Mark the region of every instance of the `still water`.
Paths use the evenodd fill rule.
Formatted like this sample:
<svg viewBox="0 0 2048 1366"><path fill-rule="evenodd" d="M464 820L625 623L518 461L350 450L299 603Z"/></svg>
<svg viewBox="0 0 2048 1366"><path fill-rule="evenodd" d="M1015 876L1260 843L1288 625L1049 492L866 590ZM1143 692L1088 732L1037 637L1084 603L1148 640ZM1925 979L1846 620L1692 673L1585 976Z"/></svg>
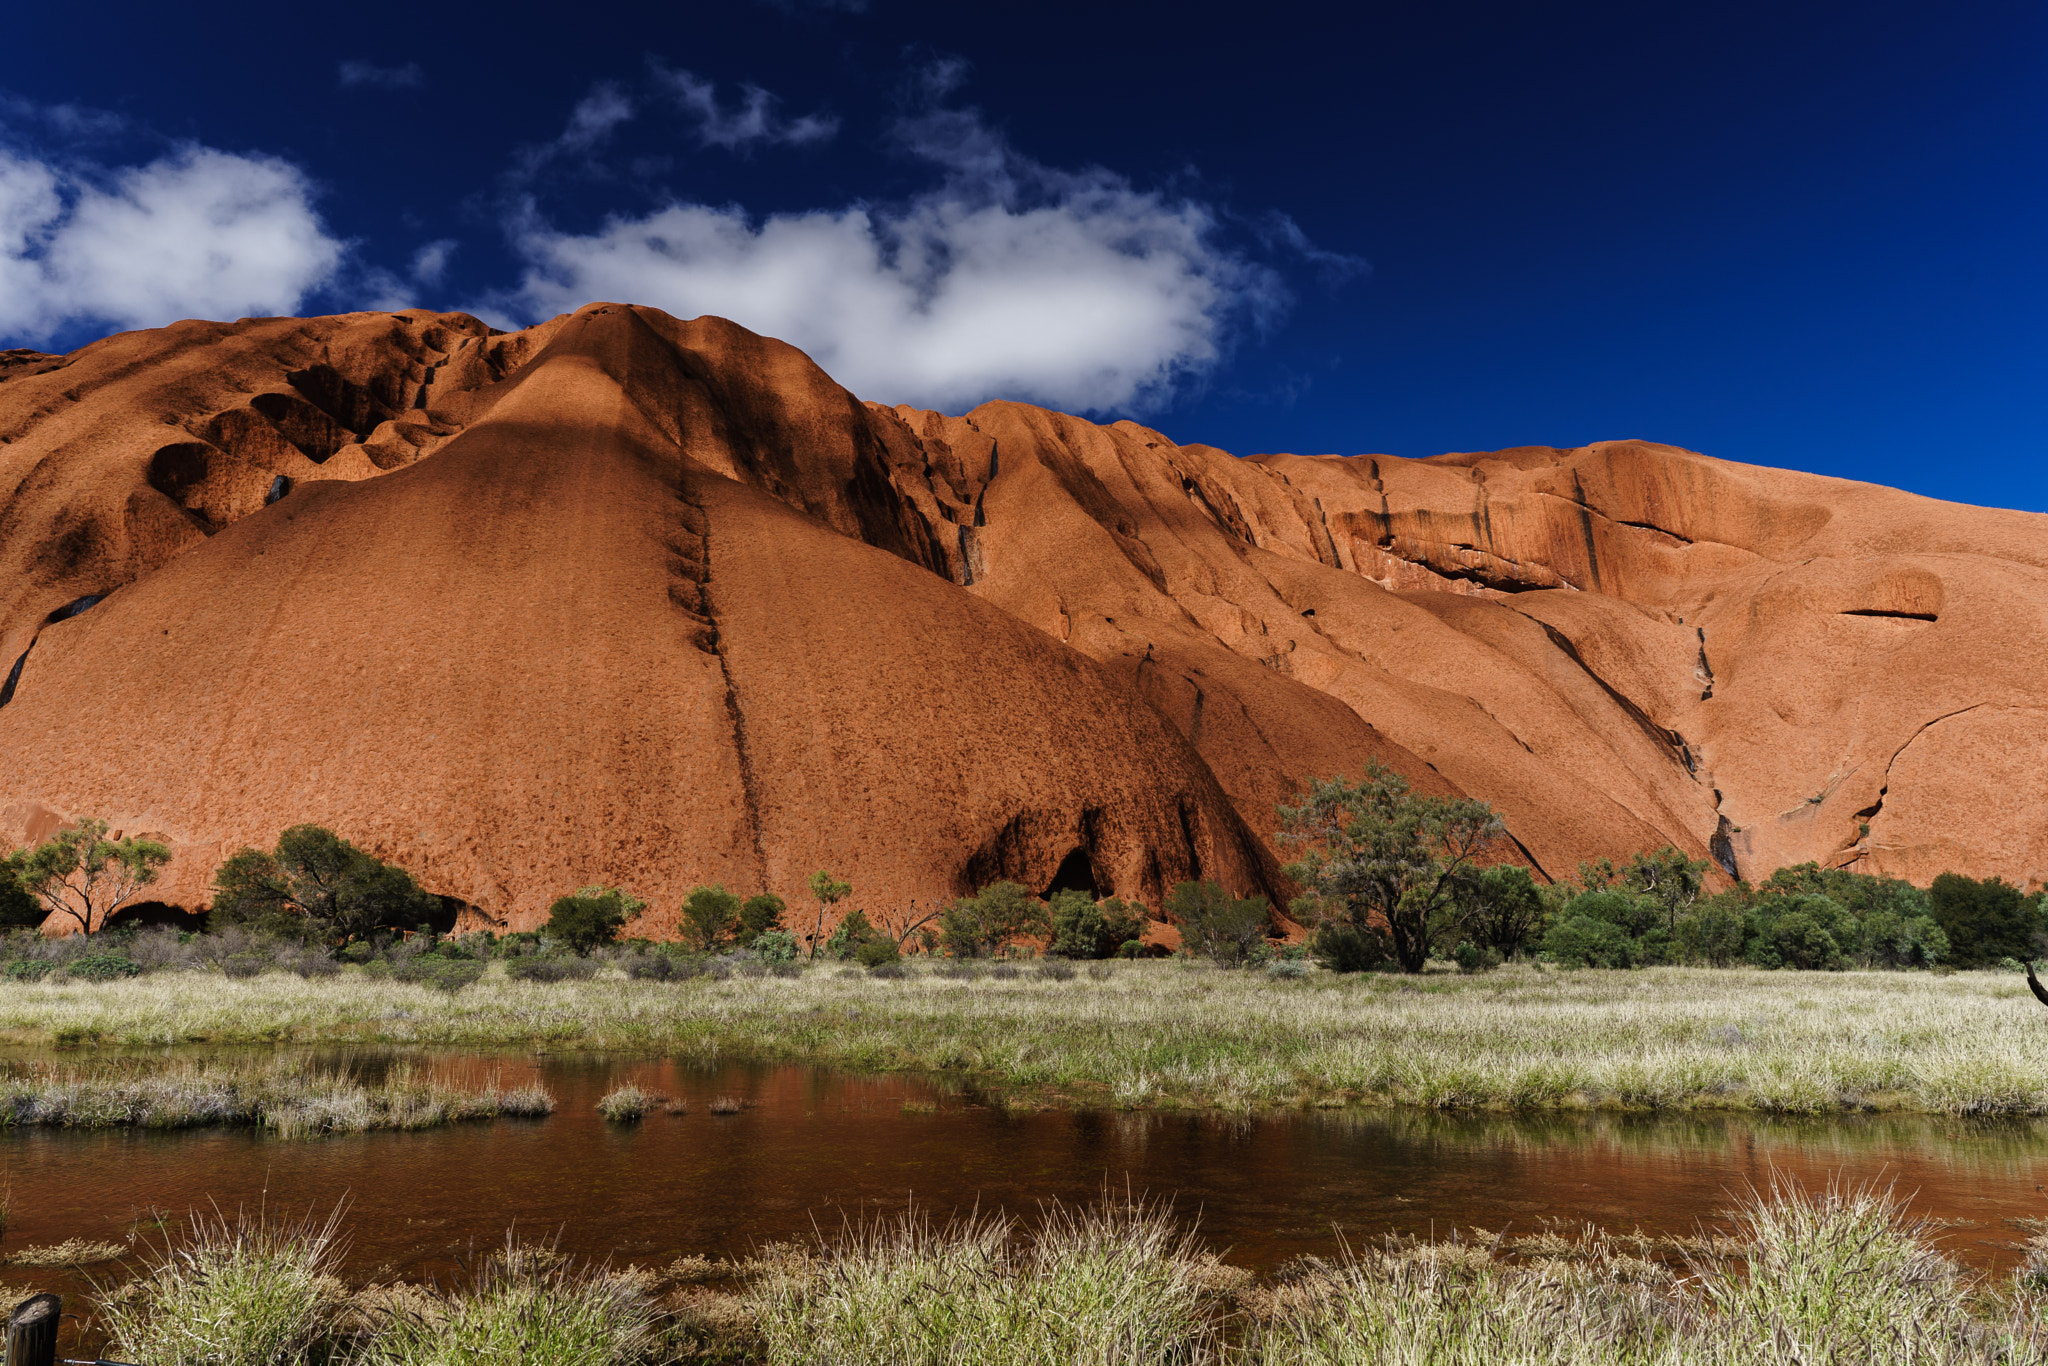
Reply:
<svg viewBox="0 0 2048 1366"><path fill-rule="evenodd" d="M1894 1183L1918 1212L1941 1220L1950 1253L1986 1270L2011 1266L2031 1223L2048 1215L2048 1124L1974 1124L1914 1117L1790 1121L1740 1117L1464 1117L1390 1111L1233 1115L1004 1110L910 1077L861 1077L795 1066L701 1066L663 1060L442 1056L432 1066L473 1083L541 1081L559 1102L553 1117L299 1141L221 1130L165 1134L29 1130L0 1134L0 1178L13 1192L6 1249L84 1238L121 1242L153 1219L211 1207L325 1214L346 1201L348 1278L445 1277L513 1228L590 1257L660 1264L682 1253L740 1255L766 1241L830 1234L846 1221L920 1205L938 1214L996 1207L1028 1217L1043 1200L1087 1201L1108 1188L1165 1199L1230 1261L1260 1269L1388 1232L1443 1236L1453 1227L1531 1233L1553 1219L1658 1235L1693 1233L1776 1171L1818 1187L1832 1179ZM627 1080L675 1099L683 1113L654 1112L636 1126L606 1124L593 1108L605 1090ZM10 1287L58 1278L9 1268L0 1277ZM349 1064L374 1071L385 1059L357 1054ZM713 1113L721 1097L743 1102L736 1114Z"/></svg>

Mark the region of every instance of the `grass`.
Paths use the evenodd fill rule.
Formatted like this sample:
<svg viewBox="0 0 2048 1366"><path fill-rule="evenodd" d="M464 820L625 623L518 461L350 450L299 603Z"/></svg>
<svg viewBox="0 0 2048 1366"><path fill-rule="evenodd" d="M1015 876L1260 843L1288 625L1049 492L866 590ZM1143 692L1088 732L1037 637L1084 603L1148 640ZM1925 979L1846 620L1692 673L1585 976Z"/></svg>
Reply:
<svg viewBox="0 0 2048 1366"><path fill-rule="evenodd" d="M1749 1196L1699 1252L1652 1258L1638 1240L1551 1235L1512 1242L1486 1234L1434 1244L1400 1240L1293 1265L1264 1283L1202 1251L1161 1205L1111 1198L1089 1209L1049 1206L1032 1226L988 1214L937 1224L920 1212L852 1226L808 1246L772 1245L742 1264L686 1257L663 1271L573 1265L550 1248L510 1243L454 1288L393 1283L346 1290L336 1276L336 1221L291 1225L207 1216L143 1264L135 1281L101 1289L114 1355L164 1366L308 1366L345 1361L390 1366L650 1366L709 1361L766 1366L1371 1366L1381 1363L1608 1363L1612 1366L1774 1366L1780 1363L1913 1363L1917 1366L2037 1366L2048 1361L2047 1245L2015 1278L1974 1278L1940 1256L1891 1191L1867 1188L1812 1193L1783 1185Z"/></svg>
<svg viewBox="0 0 2048 1366"><path fill-rule="evenodd" d="M15 1267L62 1268L85 1266L120 1259L130 1251L125 1245L74 1238L55 1245L26 1247L7 1255L4 1262Z"/></svg>
<svg viewBox="0 0 2048 1366"><path fill-rule="evenodd" d="M413 1064L400 1062L375 1079L357 1077L346 1069L311 1067L285 1060L117 1058L19 1069L0 1080L0 1127L31 1126L173 1129L214 1126L259 1127L286 1139L390 1129L417 1130L455 1122L503 1117L536 1117L552 1112L554 1099L541 1087L464 1089L432 1077Z"/></svg>
<svg viewBox="0 0 2048 1366"><path fill-rule="evenodd" d="M1518 966L1475 976L1283 978L1152 961L1063 982L1027 973L954 974L915 966L900 980L814 969L800 976L523 982L493 972L458 994L351 973L314 981L277 973L242 981L209 979L203 992L178 972L102 984L0 985L0 1039L42 1047L273 1043L580 1049L816 1063L860 1071L912 1070L944 1075L1017 1100L1133 1108L1383 1106L1516 1110L1735 1110L1785 1114L1910 1110L1948 1115L2048 1115L2048 1020L2016 974L1806 973L1678 968L1561 972Z"/></svg>
<svg viewBox="0 0 2048 1366"><path fill-rule="evenodd" d="M606 1120L616 1123L631 1123L639 1121L657 1101L657 1097L637 1086L629 1083L615 1088L605 1094L598 1102L596 1108Z"/></svg>

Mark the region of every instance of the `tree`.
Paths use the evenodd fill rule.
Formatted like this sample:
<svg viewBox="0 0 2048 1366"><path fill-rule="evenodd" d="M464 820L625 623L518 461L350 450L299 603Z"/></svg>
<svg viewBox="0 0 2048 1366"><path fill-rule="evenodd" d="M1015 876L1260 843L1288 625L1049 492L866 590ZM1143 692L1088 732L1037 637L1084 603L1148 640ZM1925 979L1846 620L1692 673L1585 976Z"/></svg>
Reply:
<svg viewBox="0 0 2048 1366"><path fill-rule="evenodd" d="M750 898L740 907L738 939L742 946L749 946L764 932L783 929L782 917L787 905L781 897L772 893L763 893Z"/></svg>
<svg viewBox="0 0 2048 1366"><path fill-rule="evenodd" d="M1504 958L1512 958L1541 934L1546 911L1542 890L1525 867L1503 863L1483 869L1466 885L1464 917L1466 926L1480 947L1493 949Z"/></svg>
<svg viewBox="0 0 2048 1366"><path fill-rule="evenodd" d="M1377 760L1368 760L1364 781L1355 783L1343 777L1315 781L1299 806L1280 808L1280 838L1303 852L1285 871L1317 895L1324 914L1361 929L1377 924L1388 933L1397 960L1405 972L1421 972L1435 936L1460 929L1459 903L1477 862L1503 832L1505 826L1486 803L1472 799L1416 796L1405 779Z"/></svg>
<svg viewBox="0 0 2048 1366"><path fill-rule="evenodd" d="M1950 961L1959 968L1993 965L2006 958L2030 960L2037 952L2034 942L2035 921L2031 900L2019 889L1996 877L1979 881L1953 872L1936 876L1928 892L1932 916L1950 944Z"/></svg>
<svg viewBox="0 0 2048 1366"><path fill-rule="evenodd" d="M1215 881L1185 881L1175 885L1165 902L1165 909L1179 927L1184 945L1225 967L1241 966L1263 944L1270 916L1267 902L1261 895L1238 899Z"/></svg>
<svg viewBox="0 0 2048 1366"><path fill-rule="evenodd" d="M707 952L714 950L730 925L737 919L742 909L739 897L725 890L722 885L700 886L691 889L683 904L683 916L691 931L697 947Z"/></svg>
<svg viewBox="0 0 2048 1366"><path fill-rule="evenodd" d="M1708 866L1706 860L1693 860L1676 847L1667 845L1650 855L1639 851L1632 856L1629 866L1621 872L1620 879L1627 889L1654 902L1664 910L1664 930L1668 936L1675 936L1680 917L1691 909L1701 893L1704 875Z"/></svg>
<svg viewBox="0 0 2048 1366"><path fill-rule="evenodd" d="M852 884L836 879L829 871L819 870L809 879L809 887L820 904L813 931L809 937L810 957L815 959L819 950L824 919L831 907L851 893Z"/></svg>
<svg viewBox="0 0 2048 1366"><path fill-rule="evenodd" d="M1050 922L1045 906L1020 884L1001 880L982 889L976 896L959 898L940 915L942 939L948 953L955 958L977 958L1021 937L1050 933Z"/></svg>
<svg viewBox="0 0 2048 1366"><path fill-rule="evenodd" d="M441 909L440 899L420 888L408 871L377 859L324 827L304 823L282 831L274 853L245 847L229 857L216 871L211 921L270 929L298 922L324 938L343 941L364 937L381 928L411 929L432 919Z"/></svg>
<svg viewBox="0 0 2048 1366"><path fill-rule="evenodd" d="M1055 894L1050 905L1052 941L1047 953L1052 956L1087 959L1107 958L1116 954L1124 943L1141 938L1147 917L1144 905L1112 897L1099 903L1085 892L1069 888Z"/></svg>
<svg viewBox="0 0 2048 1366"><path fill-rule="evenodd" d="M48 914L47 908L22 880L29 851L17 850L0 860L0 929L32 928L41 924Z"/></svg>
<svg viewBox="0 0 2048 1366"><path fill-rule="evenodd" d="M613 941L629 917L626 896L615 890L593 887L557 899L551 906L545 931L548 936L565 944L579 957L586 957L599 945Z"/></svg>
<svg viewBox="0 0 2048 1366"><path fill-rule="evenodd" d="M107 838L108 822L87 817L62 828L20 860L18 880L48 911L68 916L86 936L98 932L121 906L157 879L159 871L172 859L171 849L159 842L132 837L115 841Z"/></svg>

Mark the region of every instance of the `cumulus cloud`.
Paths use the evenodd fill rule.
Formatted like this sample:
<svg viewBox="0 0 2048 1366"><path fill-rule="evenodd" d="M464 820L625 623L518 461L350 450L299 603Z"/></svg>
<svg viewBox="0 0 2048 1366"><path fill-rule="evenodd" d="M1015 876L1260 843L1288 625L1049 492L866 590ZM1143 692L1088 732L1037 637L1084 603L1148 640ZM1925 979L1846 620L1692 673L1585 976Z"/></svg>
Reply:
<svg viewBox="0 0 2048 1366"><path fill-rule="evenodd" d="M298 169L281 160L189 145L152 162L109 173L0 148L0 335L39 342L70 325L89 322L125 327L155 326L186 317L222 318L295 312L307 294L334 277L346 247L326 232L312 205L312 188Z"/></svg>
<svg viewBox="0 0 2048 1366"><path fill-rule="evenodd" d="M899 206L860 205L755 218L740 208L679 202L644 216L612 218L592 233L558 231L528 204L513 230L513 247L528 262L521 284L505 302L513 312L540 318L602 298L650 304L684 317L715 313L803 348L840 382L866 398L956 409L999 396L1088 411L1141 409L1162 402L1178 381L1215 363L1234 322L1269 319L1286 305L1278 276L1222 245L1217 212L1203 203L1141 190L1108 170L1062 171L1023 158L971 111L931 111L897 126L900 145L938 167L939 184Z"/></svg>
<svg viewBox="0 0 2048 1366"><path fill-rule="evenodd" d="M424 71L417 62L388 67L361 60L344 60L338 64L338 80L342 88L370 87L393 89L417 89L425 84Z"/></svg>
<svg viewBox="0 0 2048 1366"><path fill-rule="evenodd" d="M654 76L676 102L696 119L698 136L702 144L740 151L755 145L803 145L829 140L837 133L838 119L814 114L787 121L776 114L777 97L758 86L743 83L738 104L729 110L719 101L714 83L700 78L686 70L666 68L653 63Z"/></svg>

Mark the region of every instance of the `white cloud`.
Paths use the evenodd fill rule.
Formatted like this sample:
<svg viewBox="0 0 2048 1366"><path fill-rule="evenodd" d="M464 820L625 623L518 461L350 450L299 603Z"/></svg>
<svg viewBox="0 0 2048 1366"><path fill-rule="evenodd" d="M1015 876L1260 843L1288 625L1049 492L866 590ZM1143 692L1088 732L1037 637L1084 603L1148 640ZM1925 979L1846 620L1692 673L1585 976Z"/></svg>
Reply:
<svg viewBox="0 0 2048 1366"><path fill-rule="evenodd" d="M425 84L424 71L418 63L406 63L398 66L384 67L362 60L344 60L338 64L338 78L341 88L351 88L364 86L394 89L417 89Z"/></svg>
<svg viewBox="0 0 2048 1366"><path fill-rule="evenodd" d="M634 104L624 91L614 83L607 82L598 84L573 110L563 132L548 142L522 148L516 157L516 167L512 178L515 184L530 181L552 162L561 157L587 156L604 143L619 124L631 120L635 115Z"/></svg>
<svg viewBox="0 0 2048 1366"><path fill-rule="evenodd" d="M999 396L1088 411L1140 408L1163 400L1177 381L1216 362L1233 319L1268 316L1286 304L1277 276L1220 245L1215 214L1207 205L1140 190L1108 171L1061 172L1021 158L972 113L940 111L899 126L903 146L942 167L942 184L897 208L855 206L754 219L738 208L679 203L642 217L615 218L588 235L557 231L528 206L513 230L513 246L529 263L520 287L504 301L510 311L539 318L603 298L650 304L683 317L714 313L801 347L842 383L865 398L956 409Z"/></svg>
<svg viewBox="0 0 2048 1366"><path fill-rule="evenodd" d="M332 278L344 255L345 244L327 234L312 206L312 188L298 169L281 160L189 146L156 161L106 174L0 149L0 336L42 341L69 324L91 321L125 327L155 326L187 317L222 318L296 312L306 295Z"/></svg>
<svg viewBox="0 0 2048 1366"><path fill-rule="evenodd" d="M742 84L740 104L730 112L720 105L714 83L703 80L686 70L664 68L656 62L652 67L656 79L682 107L697 118L700 143L738 151L756 144L801 145L829 140L837 133L838 119L822 115L809 115L786 121L775 114L776 96L754 84Z"/></svg>
<svg viewBox="0 0 2048 1366"><path fill-rule="evenodd" d="M459 244L453 239L439 239L428 243L417 250L412 258L411 271L412 278L424 286L438 286L445 276L448 263Z"/></svg>

